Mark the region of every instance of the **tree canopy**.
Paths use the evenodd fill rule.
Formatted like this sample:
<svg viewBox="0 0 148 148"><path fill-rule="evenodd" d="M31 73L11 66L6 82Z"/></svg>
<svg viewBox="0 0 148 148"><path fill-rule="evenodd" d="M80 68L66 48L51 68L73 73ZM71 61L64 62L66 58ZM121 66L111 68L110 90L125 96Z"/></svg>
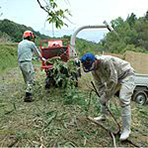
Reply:
<svg viewBox="0 0 148 148"><path fill-rule="evenodd" d="M111 21L111 26L113 27L114 31L110 32L106 35L104 39L103 38L99 44L100 45L102 49L106 49L111 52L117 52L115 53L123 52L127 50L132 50L137 51L148 52L148 10L145 15L143 17L137 18L135 14L133 13L126 18L126 20L124 20L120 17L119 17L116 19Z"/></svg>

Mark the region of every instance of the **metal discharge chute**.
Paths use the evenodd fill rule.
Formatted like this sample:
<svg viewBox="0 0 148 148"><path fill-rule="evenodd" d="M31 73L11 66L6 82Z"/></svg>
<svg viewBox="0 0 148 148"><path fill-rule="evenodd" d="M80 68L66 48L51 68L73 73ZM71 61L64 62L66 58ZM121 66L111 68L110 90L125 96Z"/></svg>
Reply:
<svg viewBox="0 0 148 148"><path fill-rule="evenodd" d="M105 20L104 23L103 21L104 25L88 25L80 27L74 32L71 38L70 43L70 57L73 58L78 58L78 55L77 54L75 45L76 39L77 34L81 31L85 29L105 29L105 28L109 30L110 31L112 31L112 29Z"/></svg>

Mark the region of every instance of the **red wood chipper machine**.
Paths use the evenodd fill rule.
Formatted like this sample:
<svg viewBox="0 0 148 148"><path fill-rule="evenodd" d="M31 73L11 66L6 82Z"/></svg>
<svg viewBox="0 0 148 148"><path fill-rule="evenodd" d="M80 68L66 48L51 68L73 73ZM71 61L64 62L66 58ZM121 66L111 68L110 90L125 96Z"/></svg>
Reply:
<svg viewBox="0 0 148 148"><path fill-rule="evenodd" d="M40 43L40 47L41 53L44 58L48 60L52 59L56 59L60 60L64 62L68 62L70 58L70 48L68 39L48 39L46 40L41 40ZM52 63L48 61L46 63L43 61L42 60L42 65L41 67L44 71L45 69L46 75L45 84L45 88L50 88L51 85L54 86L56 85L56 81L55 78L58 74L58 70L56 73L55 70L52 68L54 68L53 63ZM69 76L68 73L68 69L62 67L60 71L60 73L64 74L68 77L72 78L72 76ZM77 77L78 77L76 73L75 75L73 75L75 80L77 81L78 80ZM59 83L58 81L58 85L62 85L62 79ZM54 76L53 74L54 72ZM76 85L78 85L77 83Z"/></svg>

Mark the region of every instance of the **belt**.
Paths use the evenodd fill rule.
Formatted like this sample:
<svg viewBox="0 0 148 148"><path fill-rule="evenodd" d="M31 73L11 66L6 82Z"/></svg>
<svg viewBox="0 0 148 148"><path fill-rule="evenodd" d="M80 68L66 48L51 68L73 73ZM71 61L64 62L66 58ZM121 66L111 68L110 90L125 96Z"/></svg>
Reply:
<svg viewBox="0 0 148 148"><path fill-rule="evenodd" d="M30 62L32 61L19 61L19 63Z"/></svg>

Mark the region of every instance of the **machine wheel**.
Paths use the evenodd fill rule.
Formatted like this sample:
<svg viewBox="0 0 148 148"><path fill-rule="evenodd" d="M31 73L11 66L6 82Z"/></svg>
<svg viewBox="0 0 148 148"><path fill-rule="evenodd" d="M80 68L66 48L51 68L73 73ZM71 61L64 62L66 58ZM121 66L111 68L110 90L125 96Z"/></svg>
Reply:
<svg viewBox="0 0 148 148"><path fill-rule="evenodd" d="M51 77L52 78L46 77L45 82L45 89L49 89L51 86L55 86L55 82L53 78Z"/></svg>
<svg viewBox="0 0 148 148"><path fill-rule="evenodd" d="M143 91L136 91L133 96L133 100L139 104L143 105L146 104L147 100L147 94Z"/></svg>

